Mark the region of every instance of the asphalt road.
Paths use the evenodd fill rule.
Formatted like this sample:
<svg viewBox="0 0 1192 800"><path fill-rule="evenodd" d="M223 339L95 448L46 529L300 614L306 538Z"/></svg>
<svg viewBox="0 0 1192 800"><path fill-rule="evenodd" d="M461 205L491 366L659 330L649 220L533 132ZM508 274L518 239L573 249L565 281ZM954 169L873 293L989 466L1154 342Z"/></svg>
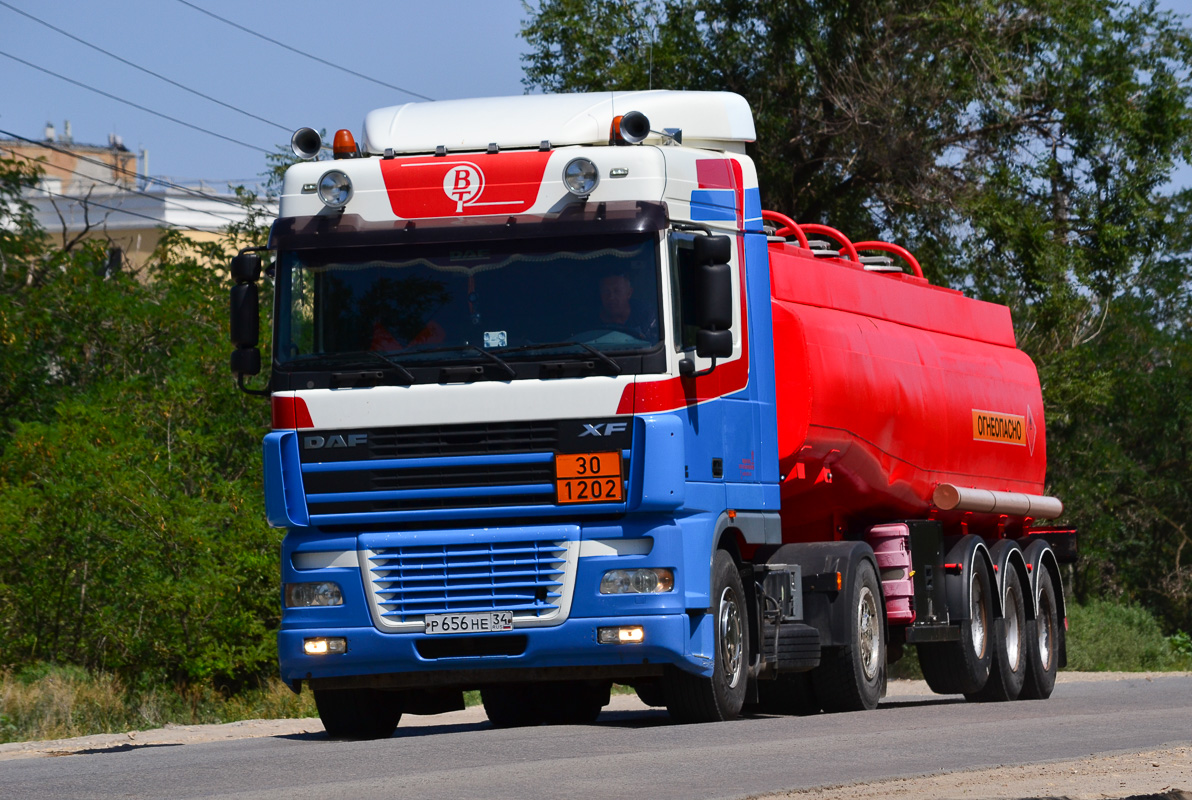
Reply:
<svg viewBox="0 0 1192 800"><path fill-rule="evenodd" d="M0 762L0 798L339 798L486 798L565 800L569 798L734 798L785 790L1002 765L1025 764L1187 744L1192 738L1192 676L1147 677L1115 681L1060 683L1050 701L971 705L959 698L919 695L888 697L875 712L805 717L758 717L713 725L673 726L663 711L606 711L595 726L493 730L486 722L403 728L391 739L373 742L331 742L321 733L195 744L129 746L56 758L37 758Z"/></svg>

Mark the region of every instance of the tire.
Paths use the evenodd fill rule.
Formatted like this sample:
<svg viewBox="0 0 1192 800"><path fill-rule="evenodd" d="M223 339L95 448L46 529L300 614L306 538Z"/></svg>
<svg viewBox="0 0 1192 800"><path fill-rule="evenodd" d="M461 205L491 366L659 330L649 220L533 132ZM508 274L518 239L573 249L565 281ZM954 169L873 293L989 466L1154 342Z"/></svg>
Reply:
<svg viewBox="0 0 1192 800"><path fill-rule="evenodd" d="M673 667L668 669L664 682L666 706L673 720L683 724L727 720L739 716L745 701L750 653L750 622L742 584L736 564L727 552L719 550L713 556L712 571L713 622L714 626L714 671L710 678L690 674Z"/></svg>
<svg viewBox="0 0 1192 800"><path fill-rule="evenodd" d="M981 691L989 677L992 659L992 582L987 563L978 555L974 553L970 575L970 618L960 623L960 637L958 641L917 645L924 678L933 692L941 694L971 694Z"/></svg>
<svg viewBox="0 0 1192 800"><path fill-rule="evenodd" d="M995 624L990 674L985 686L979 691L966 696L969 701L1002 702L1017 699L1023 688L1026 676L1028 658L1027 651L1029 634L1027 625L1023 587L1017 571L1008 564L1004 568L1006 572L1002 620Z"/></svg>
<svg viewBox="0 0 1192 800"><path fill-rule="evenodd" d="M1040 563L1037 568L1036 618L1028 626L1025 679L1019 699L1048 699L1054 688L1059 656L1060 638L1063 634L1059 617L1056 593L1048 567Z"/></svg>
<svg viewBox="0 0 1192 800"><path fill-rule="evenodd" d="M656 679L649 679L633 684L633 687L640 701L647 706L654 707L665 707L666 703L665 689L662 682Z"/></svg>
<svg viewBox="0 0 1192 800"><path fill-rule="evenodd" d="M826 712L874 710L884 693L886 681L886 646L882 594L873 564L866 559L859 562L851 584L849 603L848 645L824 648L820 665L810 673L815 696Z"/></svg>
<svg viewBox="0 0 1192 800"><path fill-rule="evenodd" d="M811 672L779 674L774 680L758 681L758 695L757 712L768 714L805 716L815 714L822 710L811 680Z"/></svg>
<svg viewBox="0 0 1192 800"><path fill-rule="evenodd" d="M481 688L481 700L489 721L497 728L509 728L535 726L544 722L542 697L539 693L540 688L530 684L503 684Z"/></svg>
<svg viewBox="0 0 1192 800"><path fill-rule="evenodd" d="M548 725L582 725L594 723L604 707L610 700L611 681L567 681L542 684L539 688L539 698L537 702L541 705L543 722Z"/></svg>
<svg viewBox="0 0 1192 800"><path fill-rule="evenodd" d="M396 693L373 689L348 689L328 690L314 689L314 696L318 713L330 738L360 740L388 738L393 735L402 714L399 697Z"/></svg>

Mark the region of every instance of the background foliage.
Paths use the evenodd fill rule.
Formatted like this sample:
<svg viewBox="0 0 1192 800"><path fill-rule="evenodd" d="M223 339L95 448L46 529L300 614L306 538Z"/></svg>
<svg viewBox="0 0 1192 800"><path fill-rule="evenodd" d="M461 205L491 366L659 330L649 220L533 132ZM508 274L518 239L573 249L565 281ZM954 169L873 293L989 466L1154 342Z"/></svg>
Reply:
<svg viewBox="0 0 1192 800"><path fill-rule="evenodd" d="M6 163L0 185L0 402L0 641L0 667L42 661L76 664L114 672L133 682L240 681L272 670L274 655L270 633L277 620L276 555L279 536L262 522L259 438L268 423L268 405L238 392L227 371L227 288L217 267L227 263L222 247L194 250L175 233L167 234L144 272L111 271L106 249L95 242L64 251L33 226L18 193L33 177L22 168ZM228 247L259 235L251 223L233 232Z"/></svg>
<svg viewBox="0 0 1192 800"><path fill-rule="evenodd" d="M1183 19L1158 11L1154 1L1052 0L543 0L526 10L525 86L548 91L671 89L730 90L746 97L755 113L758 140L751 150L759 169L763 205L803 221L831 224L857 240L883 236L915 251L931 280L1012 307L1019 341L1038 365L1047 409L1050 492L1065 499L1068 522L1082 529L1082 561L1074 580L1080 597L1134 598L1160 614L1168 628L1192 629L1192 551L1186 521L1191 519L1192 355L1188 339L1189 195L1167 185L1176 167L1192 155L1192 39Z"/></svg>

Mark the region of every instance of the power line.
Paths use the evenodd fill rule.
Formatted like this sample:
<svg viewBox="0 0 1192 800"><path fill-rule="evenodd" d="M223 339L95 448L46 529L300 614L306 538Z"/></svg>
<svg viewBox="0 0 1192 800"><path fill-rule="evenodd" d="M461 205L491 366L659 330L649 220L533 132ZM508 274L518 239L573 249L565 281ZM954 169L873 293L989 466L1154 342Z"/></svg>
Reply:
<svg viewBox="0 0 1192 800"><path fill-rule="evenodd" d="M118 182L105 180L101 178L63 167L58 168L98 183L123 189L124 192L156 200L158 196L122 185ZM229 224L235 221L227 215L222 215L212 211L192 207L163 195L159 196L163 203L171 203L178 208L195 213L200 213L212 216L224 223ZM36 159L26 155L14 152L13 155L38 164ZM90 202L90 198L85 199L80 196L75 196L76 200L83 203ZM245 206L237 204L238 209L246 210ZM48 191L39 186L38 191Z"/></svg>
<svg viewBox="0 0 1192 800"><path fill-rule="evenodd" d="M49 143L27 138L0 128L0 134L8 137L13 140L20 141L71 156L77 159L108 168L115 172L146 180L153 183L178 190L195 197L224 203L242 208L242 204L237 201L216 195L212 195L175 183L163 179L140 175L136 172L120 166L82 155L69 149L58 147Z"/></svg>
<svg viewBox="0 0 1192 800"><path fill-rule="evenodd" d="M180 225L166 222L155 217L112 206L102 204L89 199L75 197L53 192L36 185L25 183L21 184L50 196L80 203L85 206L91 206L152 221L164 227L186 230L199 233L209 232L193 226Z"/></svg>
<svg viewBox="0 0 1192 800"><path fill-rule="evenodd" d="M139 65L70 33L24 11L3 0L0 0L0 5L94 50L110 57L124 64L197 96L246 116L289 133L292 129L210 96Z"/></svg>
<svg viewBox="0 0 1192 800"><path fill-rule="evenodd" d="M268 155L271 151L187 122L154 110L88 85L67 77L0 50L1 55L39 71L132 107L189 128Z"/></svg>
<svg viewBox="0 0 1192 800"><path fill-rule="evenodd" d="M218 15L187 0L177 0L182 4L224 23L277 46L325 65L382 86L428 101L434 98L393 85L372 77L347 68L271 38Z"/></svg>

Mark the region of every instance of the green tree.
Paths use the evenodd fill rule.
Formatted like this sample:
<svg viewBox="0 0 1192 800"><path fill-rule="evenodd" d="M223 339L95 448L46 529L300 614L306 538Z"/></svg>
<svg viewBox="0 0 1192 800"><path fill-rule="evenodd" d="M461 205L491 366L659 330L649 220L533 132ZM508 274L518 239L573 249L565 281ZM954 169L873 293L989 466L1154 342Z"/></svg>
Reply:
<svg viewBox="0 0 1192 800"><path fill-rule="evenodd" d="M63 253L35 226L19 191L36 176L0 161L0 368L5 376L0 391L0 637L0 667L47 660L115 671L134 681L242 680L270 672L274 661L272 634L277 622L276 553L281 536L263 523L259 440L268 423L268 405L238 392L227 371L227 283L219 273L228 256L223 245L207 245L198 253L176 233L166 233L143 274L110 273L104 248L88 244ZM233 229L230 246L260 238L258 219Z"/></svg>

